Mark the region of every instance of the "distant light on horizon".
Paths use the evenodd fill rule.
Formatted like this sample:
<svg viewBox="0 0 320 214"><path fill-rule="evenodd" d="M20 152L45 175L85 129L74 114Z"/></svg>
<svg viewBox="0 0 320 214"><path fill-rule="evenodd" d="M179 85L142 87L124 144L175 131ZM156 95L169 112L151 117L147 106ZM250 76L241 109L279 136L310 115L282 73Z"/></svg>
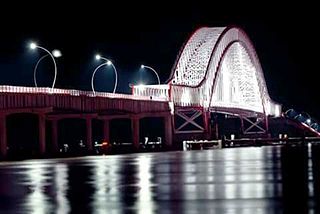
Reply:
<svg viewBox="0 0 320 214"><path fill-rule="evenodd" d="M142 64L141 67L143 70L145 66Z"/></svg>

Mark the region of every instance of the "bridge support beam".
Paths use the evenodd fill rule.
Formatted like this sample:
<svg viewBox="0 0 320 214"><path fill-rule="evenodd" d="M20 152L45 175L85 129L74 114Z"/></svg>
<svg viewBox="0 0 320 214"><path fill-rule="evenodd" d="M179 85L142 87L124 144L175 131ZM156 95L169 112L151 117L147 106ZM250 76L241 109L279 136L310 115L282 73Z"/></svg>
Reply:
<svg viewBox="0 0 320 214"><path fill-rule="evenodd" d="M103 122L103 135L104 141L108 142L109 144L110 142L110 120L106 119L104 119Z"/></svg>
<svg viewBox="0 0 320 214"><path fill-rule="evenodd" d="M243 134L264 134L268 133L268 118L250 117L240 117L241 121L241 127Z"/></svg>
<svg viewBox="0 0 320 214"><path fill-rule="evenodd" d="M86 120L86 146L88 151L92 151L93 150L92 141L92 119L91 117L87 117Z"/></svg>
<svg viewBox="0 0 320 214"><path fill-rule="evenodd" d="M171 147L172 145L172 139L173 141L172 134L173 130L172 129L172 116L170 115L165 117L164 116L164 121L165 137L164 142L167 147Z"/></svg>
<svg viewBox="0 0 320 214"><path fill-rule="evenodd" d="M219 129L218 118L217 114L213 114L211 119L209 120L212 121L212 126L213 126L212 128L210 124L211 135L213 131L213 139L219 139Z"/></svg>
<svg viewBox="0 0 320 214"><path fill-rule="evenodd" d="M201 133L205 133L205 123L203 114L204 112L202 109L192 108L188 109L176 109L175 112L175 117L176 115L174 130L175 134L184 134ZM202 118L199 121L198 118ZM190 126L189 127L189 128L186 127Z"/></svg>
<svg viewBox="0 0 320 214"><path fill-rule="evenodd" d="M0 114L0 158L5 158L7 154L7 138L6 121L6 115L4 114Z"/></svg>
<svg viewBox="0 0 320 214"><path fill-rule="evenodd" d="M131 126L132 134L133 146L137 149L138 149L140 145L139 140L139 131L140 133L139 126L139 121L140 123L139 117L132 117L131 120Z"/></svg>
<svg viewBox="0 0 320 214"><path fill-rule="evenodd" d="M45 114L39 114L39 151L40 155L41 155L45 154L46 150L46 121Z"/></svg>
<svg viewBox="0 0 320 214"><path fill-rule="evenodd" d="M52 126L51 125L52 133L52 151L55 153L57 153L59 148L58 143L58 120L54 119L56 120L52 120L51 124Z"/></svg>

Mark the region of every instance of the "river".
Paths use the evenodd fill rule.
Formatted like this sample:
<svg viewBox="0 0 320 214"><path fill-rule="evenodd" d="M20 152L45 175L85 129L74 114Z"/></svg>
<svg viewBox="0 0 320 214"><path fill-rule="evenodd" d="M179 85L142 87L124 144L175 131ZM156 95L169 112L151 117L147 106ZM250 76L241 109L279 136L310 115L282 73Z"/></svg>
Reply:
<svg viewBox="0 0 320 214"><path fill-rule="evenodd" d="M319 213L320 179L320 149L309 145L304 147L295 147L275 146L232 148L217 150L178 151L168 152L139 153L120 155L90 156L84 157L57 159L35 159L13 162L0 162L0 213L144 213L246 213L259 214L268 213Z"/></svg>

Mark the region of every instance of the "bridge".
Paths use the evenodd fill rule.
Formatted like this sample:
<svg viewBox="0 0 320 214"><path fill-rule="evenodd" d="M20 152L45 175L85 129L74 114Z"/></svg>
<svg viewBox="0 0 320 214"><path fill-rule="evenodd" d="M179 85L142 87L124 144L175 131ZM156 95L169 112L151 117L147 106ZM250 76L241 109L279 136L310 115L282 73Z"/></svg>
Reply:
<svg viewBox="0 0 320 214"><path fill-rule="evenodd" d="M0 86L0 155L5 156L7 152L6 117L11 114L22 113L30 113L37 114L39 119L39 152L43 155L47 150L45 141L46 129L46 121L50 121L52 131L52 145L53 151L57 151L58 147L57 128L57 121L64 118L82 118L86 120L86 144L88 149L92 150L92 137L91 122L93 118L104 120L104 139L109 141L109 121L118 118L130 118L134 146L139 148L139 119L146 117L160 117L164 119L165 135L164 142L169 148L173 141L180 141L184 139L190 139L195 136L205 139L213 138L213 133L217 132L210 124L212 112L235 116L241 118L241 128L244 133L268 133L268 117L280 117L282 113L281 105L273 101L269 96L264 76L259 60L252 43L243 30L237 27L231 26L229 27L204 27L196 30L182 47L173 66L172 72L166 84L158 85L133 86L131 95L84 91L33 87Z"/></svg>

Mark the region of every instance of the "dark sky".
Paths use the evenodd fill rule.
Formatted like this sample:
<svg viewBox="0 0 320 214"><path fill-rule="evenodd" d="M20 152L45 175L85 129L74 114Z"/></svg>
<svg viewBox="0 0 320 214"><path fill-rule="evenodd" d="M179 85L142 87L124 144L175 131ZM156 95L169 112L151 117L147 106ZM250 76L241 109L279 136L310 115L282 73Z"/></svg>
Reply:
<svg viewBox="0 0 320 214"><path fill-rule="evenodd" d="M262 65L270 94L273 99L283 104L287 108L292 107L309 113L320 119L318 99L318 66L319 46L317 29L319 17L315 5L306 5L282 4L271 2L265 3L258 1L250 5L242 2L235 5L229 2L224 5L214 2L206 3L202 2L182 3L183 7L173 6L173 2L129 4L125 2L112 3L108 1L72 5L50 1L41 4L25 5L3 5L0 10L0 84L33 86L33 69L37 60L42 53L38 51L39 55L27 49L28 41L35 40L40 45L50 50L57 48L62 51L63 57L58 59L58 75L56 87L90 90L90 79L97 62L93 61L96 51L108 58L112 59L118 71L119 77L119 92L129 92L128 83L136 83L142 81L146 83L157 83L151 72L139 73L139 64L144 63L153 67L159 72L162 83L168 78L178 52L182 45L194 30L201 26L225 26L234 24L244 29L252 41L255 47ZM103 69L97 73L96 88L101 91L112 91L113 85L113 76L111 70ZM53 74L51 62L48 60L39 67L38 83L42 86L50 86Z"/></svg>

